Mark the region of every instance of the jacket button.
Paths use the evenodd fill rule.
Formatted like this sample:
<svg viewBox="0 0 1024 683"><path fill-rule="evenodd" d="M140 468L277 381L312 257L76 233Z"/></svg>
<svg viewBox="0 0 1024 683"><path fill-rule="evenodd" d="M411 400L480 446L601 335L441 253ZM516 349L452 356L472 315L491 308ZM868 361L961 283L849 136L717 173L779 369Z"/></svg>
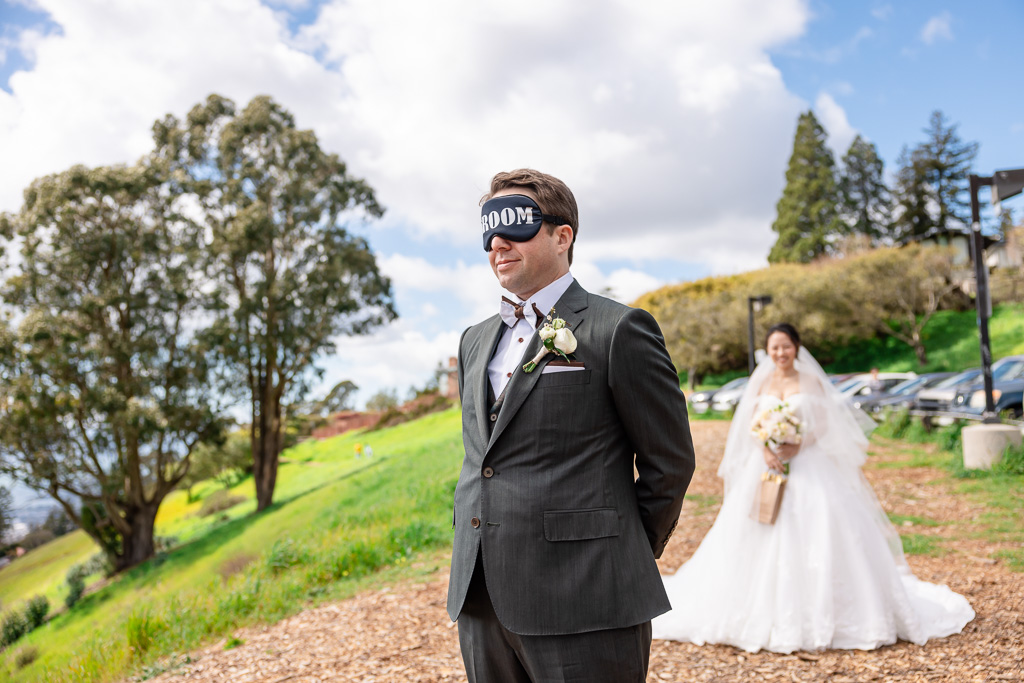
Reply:
<svg viewBox="0 0 1024 683"><path fill-rule="evenodd" d="M474 529L479 527L481 523L479 519L480 518L474 517L471 520L471 525Z"/></svg>
<svg viewBox="0 0 1024 683"><path fill-rule="evenodd" d="M497 419L497 414L491 414L490 417L490 421L495 422Z"/></svg>
<svg viewBox="0 0 1024 683"><path fill-rule="evenodd" d="M493 476L494 472L492 468L490 467L485 467L482 472L483 476L486 478L490 478Z"/></svg>

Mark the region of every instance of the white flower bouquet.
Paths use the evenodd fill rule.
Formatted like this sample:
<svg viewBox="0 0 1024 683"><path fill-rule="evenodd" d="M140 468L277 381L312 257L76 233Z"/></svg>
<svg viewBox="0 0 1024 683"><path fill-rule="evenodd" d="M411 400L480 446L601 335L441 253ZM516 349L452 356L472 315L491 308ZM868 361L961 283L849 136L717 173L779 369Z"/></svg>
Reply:
<svg viewBox="0 0 1024 683"><path fill-rule="evenodd" d="M802 423L788 403L783 402L778 405L762 411L756 415L751 428L752 435L765 446L774 451L782 444L799 444L802 440L803 428Z"/></svg>

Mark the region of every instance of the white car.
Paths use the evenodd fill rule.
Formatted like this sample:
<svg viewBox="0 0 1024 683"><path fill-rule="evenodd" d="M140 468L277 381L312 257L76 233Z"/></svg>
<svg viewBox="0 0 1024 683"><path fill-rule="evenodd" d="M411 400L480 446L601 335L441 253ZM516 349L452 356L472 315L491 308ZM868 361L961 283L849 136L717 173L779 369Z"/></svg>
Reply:
<svg viewBox="0 0 1024 683"><path fill-rule="evenodd" d="M711 409L718 412L728 412L733 411L741 398L746 387L749 377L742 377L733 380L721 387L712 397Z"/></svg>
<svg viewBox="0 0 1024 683"><path fill-rule="evenodd" d="M875 397L886 392L890 388L907 380L917 377L916 373L910 372L880 372L877 376L877 386L872 385L873 379L871 373L862 373L849 378L840 383L837 388L841 394L859 408L858 398Z"/></svg>

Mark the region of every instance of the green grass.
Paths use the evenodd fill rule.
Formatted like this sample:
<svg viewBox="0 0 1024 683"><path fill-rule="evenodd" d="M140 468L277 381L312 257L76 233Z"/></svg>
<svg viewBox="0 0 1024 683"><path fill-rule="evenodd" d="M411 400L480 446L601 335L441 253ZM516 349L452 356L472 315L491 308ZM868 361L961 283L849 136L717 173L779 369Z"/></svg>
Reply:
<svg viewBox="0 0 1024 683"><path fill-rule="evenodd" d="M908 522L912 525L919 526L925 526L930 527L939 526L941 522L917 516L903 515L889 513L889 519L896 525L901 526Z"/></svg>
<svg viewBox="0 0 1024 683"><path fill-rule="evenodd" d="M1002 461L990 470L967 470L963 464L961 435L962 423L930 431L924 429L919 420L912 420L906 413L889 415L871 438L888 446L899 443L901 451L912 455L910 461L876 463L876 467L934 467L945 471L946 480L952 483L956 495L966 497L983 505L985 512L976 520L978 527L973 536L994 544L1008 544L1012 546L998 551L992 555L1005 561L1013 571L1024 571L1024 448L1009 448ZM906 552L913 554L932 554L934 543L914 534L903 535ZM917 525L917 518L907 517Z"/></svg>
<svg viewBox="0 0 1024 683"><path fill-rule="evenodd" d="M699 513L705 512L716 505L720 504L722 499L720 495L708 494L687 493L685 500L696 504Z"/></svg>
<svg viewBox="0 0 1024 683"><path fill-rule="evenodd" d="M913 371L917 372L956 371L980 365L980 351L975 310L965 311L938 311L923 330L928 362L924 367L919 364L913 350L906 344L888 336L866 340L854 340L845 347L829 352L832 357L824 366L831 373L862 372L876 366L883 372ZM1024 303L1001 304L994 308L989 327L993 359L1024 353Z"/></svg>
<svg viewBox="0 0 1024 683"><path fill-rule="evenodd" d="M15 681L95 681L120 679L131 671L160 670L165 658L231 633L238 627L257 622L273 622L320 600L344 596L389 572L408 572L409 557L449 547L452 496L462 458L460 412L456 408L373 434L374 460L355 459L353 445L367 435L345 435L321 442L307 442L286 452L273 507L256 516L247 502L226 512L226 521L192 516L202 500L188 503L180 492L161 513L160 533L177 535L186 542L165 555L131 570L19 642L38 647L38 659L20 671L7 652L0 654L0 677ZM251 481L233 488L252 498Z"/></svg>
<svg viewBox="0 0 1024 683"><path fill-rule="evenodd" d="M45 595L54 608L62 604L66 590L64 582L67 571L71 566L86 559L96 552L96 546L86 534L79 530L58 538L28 553L0 570L0 602L5 610L18 607L35 595Z"/></svg>
<svg viewBox="0 0 1024 683"><path fill-rule="evenodd" d="M935 556L944 554L945 552L935 538L919 534L900 534L904 553L910 555L924 555Z"/></svg>

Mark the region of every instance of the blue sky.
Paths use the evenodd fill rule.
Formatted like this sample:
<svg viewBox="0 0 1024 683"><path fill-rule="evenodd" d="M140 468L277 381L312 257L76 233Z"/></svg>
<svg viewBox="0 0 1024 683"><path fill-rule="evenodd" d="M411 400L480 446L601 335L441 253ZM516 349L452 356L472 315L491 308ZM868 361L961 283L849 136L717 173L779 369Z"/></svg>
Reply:
<svg viewBox="0 0 1024 683"><path fill-rule="evenodd" d="M477 202L494 171L530 165L560 176L574 189L581 208L581 230L573 272L585 287L628 301L661 284L762 267L773 240L771 228L799 113L813 107L841 155L857 132L876 143L890 173L902 146L921 142L931 111L939 109L960 126L961 137L979 142L978 173L1024 166L1024 108L1016 75L1024 6L1016 2L854 2L736 0L669 2L482 2L475 0L380 2L373 0L180 0L173 3L123 0L0 0L0 211L17 211L22 189L34 178L78 164L130 163L148 151L151 122L169 112L179 116L214 91L243 104L257 94L271 94L373 186L389 211L382 222L352 228L368 237L393 285L401 319L369 337L338 340L338 353L323 359L323 387L348 378L361 386L360 401L382 388L421 385L455 349L461 330L493 312L500 293L478 241Z"/></svg>

